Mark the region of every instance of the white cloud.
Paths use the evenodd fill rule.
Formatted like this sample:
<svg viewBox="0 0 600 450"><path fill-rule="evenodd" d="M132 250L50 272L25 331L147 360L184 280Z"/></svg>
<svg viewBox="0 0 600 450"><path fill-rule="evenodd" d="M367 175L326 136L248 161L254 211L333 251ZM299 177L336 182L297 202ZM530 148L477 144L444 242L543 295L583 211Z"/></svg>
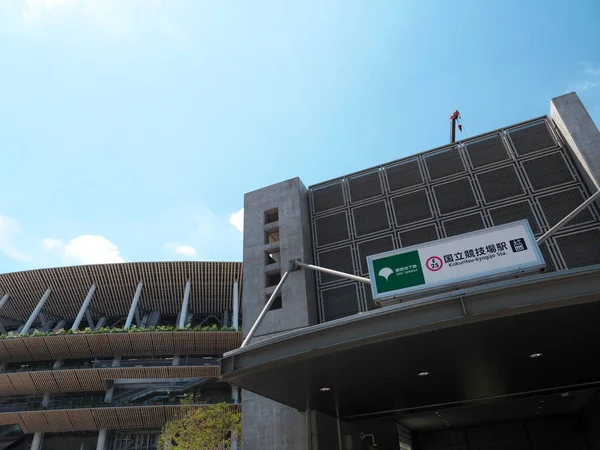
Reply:
<svg viewBox="0 0 600 450"><path fill-rule="evenodd" d="M24 19L29 20L37 20L41 18L45 13L57 8L63 7L67 5L72 4L78 3L78 0L25 0L24 7L22 11L22 15Z"/></svg>
<svg viewBox="0 0 600 450"><path fill-rule="evenodd" d="M184 256L193 257L197 255L197 249L192 246L188 245L181 245L170 242L164 245L170 251Z"/></svg>
<svg viewBox="0 0 600 450"><path fill-rule="evenodd" d="M594 66L587 62L582 64L586 67L581 71L580 75L583 80L576 82L569 86L568 91L583 92L591 90L600 87L600 67Z"/></svg>
<svg viewBox="0 0 600 450"><path fill-rule="evenodd" d="M31 257L17 248L15 242L16 237L21 234L21 228L18 222L14 219L0 214L0 251L13 259L20 261L30 261Z"/></svg>
<svg viewBox="0 0 600 450"><path fill-rule="evenodd" d="M244 208L241 208L240 210L236 212L231 214L229 219L229 223L235 227L235 228L241 232L243 232L244 226Z"/></svg>
<svg viewBox="0 0 600 450"><path fill-rule="evenodd" d="M45 238L43 239L42 240L42 245L45 250L50 251L54 250L63 246L62 240L49 238Z"/></svg>
<svg viewBox="0 0 600 450"><path fill-rule="evenodd" d="M100 235L81 235L71 240L64 248L64 255L67 260L85 264L121 263L125 261L120 254L117 246L105 237Z"/></svg>

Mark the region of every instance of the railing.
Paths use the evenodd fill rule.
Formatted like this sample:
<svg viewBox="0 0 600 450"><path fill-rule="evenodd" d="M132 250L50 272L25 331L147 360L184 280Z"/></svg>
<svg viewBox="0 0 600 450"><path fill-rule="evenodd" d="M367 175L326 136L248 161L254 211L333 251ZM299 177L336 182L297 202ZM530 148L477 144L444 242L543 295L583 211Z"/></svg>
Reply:
<svg viewBox="0 0 600 450"><path fill-rule="evenodd" d="M148 399L138 401L104 402L104 396L98 396L72 397L52 399L48 402L47 407L43 405L42 398L16 399L14 401L6 400L0 401L0 413L15 412L53 410L87 409L92 408L107 408L123 406L157 406L161 405L180 406L180 400L184 395L172 396L162 394L158 394ZM223 402L232 403L230 394L226 393L211 393L206 395L205 399L196 400L189 405L198 405L213 404Z"/></svg>
<svg viewBox="0 0 600 450"><path fill-rule="evenodd" d="M5 373L16 373L63 370L86 369L113 368L113 358L82 361L70 360L66 360L58 367L54 368L54 361L38 363L9 364L5 370L0 370L0 374ZM168 367L173 365L173 358L130 358L121 360L117 367ZM179 362L178 366L217 365L218 359L213 357L191 356L181 356Z"/></svg>

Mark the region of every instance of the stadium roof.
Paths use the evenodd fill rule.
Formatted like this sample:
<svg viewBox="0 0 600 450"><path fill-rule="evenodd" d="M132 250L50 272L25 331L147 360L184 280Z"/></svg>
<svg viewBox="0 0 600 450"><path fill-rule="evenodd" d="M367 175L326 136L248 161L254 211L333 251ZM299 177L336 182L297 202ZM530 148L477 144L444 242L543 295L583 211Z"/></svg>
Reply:
<svg viewBox="0 0 600 450"><path fill-rule="evenodd" d="M190 311L197 313L219 313L227 309L232 310L233 284L235 280L239 281L241 299L242 262L208 262L193 261L189 262L144 262L74 266L43 269L0 274L0 298L5 294L11 295L8 301L2 308L0 314L25 322L48 287L52 292L44 307L44 311L65 318L74 318L87 294L91 285L95 284L97 288L91 303L95 316L105 315L115 317L126 315L130 306L139 281L144 282L140 302L141 307L150 311L157 310L166 315L175 315L179 313L187 280L191 280Z"/></svg>

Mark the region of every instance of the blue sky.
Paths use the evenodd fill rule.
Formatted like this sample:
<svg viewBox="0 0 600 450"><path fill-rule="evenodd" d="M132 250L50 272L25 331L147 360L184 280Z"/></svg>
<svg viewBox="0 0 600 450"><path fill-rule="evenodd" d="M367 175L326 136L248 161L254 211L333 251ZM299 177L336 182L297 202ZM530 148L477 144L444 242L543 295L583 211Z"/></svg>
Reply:
<svg viewBox="0 0 600 450"><path fill-rule="evenodd" d="M563 1L341 1L65 0L1 0L0 5L0 145L2 150L0 201L0 272L69 264L121 261L202 259L241 260L242 241L240 222L244 193L297 175L308 185L447 143L449 114L460 108L468 136L548 113L550 98L576 89L596 121L600 122L600 3L595 0L579 0L575 6Z"/></svg>

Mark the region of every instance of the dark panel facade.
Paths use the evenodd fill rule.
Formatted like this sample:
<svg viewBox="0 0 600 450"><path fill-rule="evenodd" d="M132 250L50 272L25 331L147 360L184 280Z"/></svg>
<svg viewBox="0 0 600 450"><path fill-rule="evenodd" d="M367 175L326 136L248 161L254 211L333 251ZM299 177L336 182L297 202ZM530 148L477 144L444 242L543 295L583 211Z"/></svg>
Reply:
<svg viewBox="0 0 600 450"><path fill-rule="evenodd" d="M357 275L367 275L366 259L368 255L405 247L527 218L536 236L540 236L586 199L590 194L578 173L571 154L557 137L547 119L537 119L455 144L310 187L310 196L315 258L321 265ZM600 263L600 226L598 210L591 205L541 248L550 272ZM316 276L321 321L326 321L374 308L369 289L337 277Z"/></svg>

